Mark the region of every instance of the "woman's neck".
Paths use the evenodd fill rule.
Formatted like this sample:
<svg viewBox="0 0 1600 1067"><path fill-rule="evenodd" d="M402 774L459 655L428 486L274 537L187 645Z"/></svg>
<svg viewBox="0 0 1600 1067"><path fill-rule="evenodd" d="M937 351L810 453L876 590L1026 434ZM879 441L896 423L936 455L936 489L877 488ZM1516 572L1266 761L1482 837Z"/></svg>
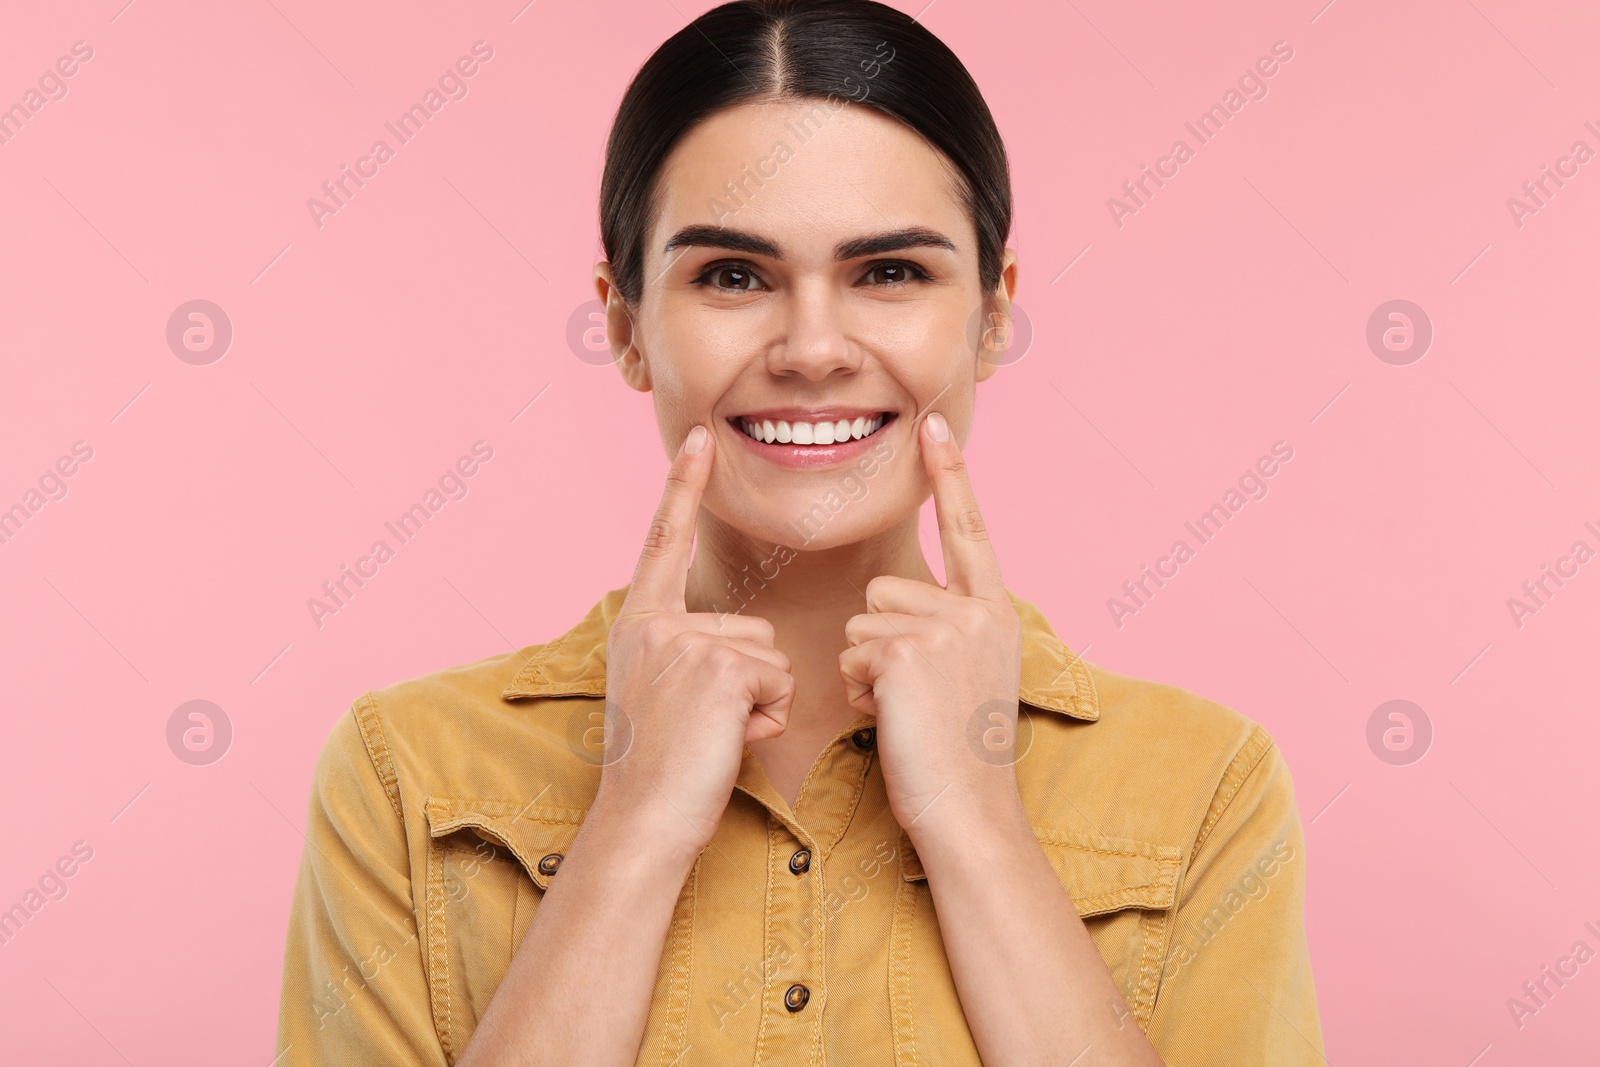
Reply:
<svg viewBox="0 0 1600 1067"><path fill-rule="evenodd" d="M866 610L864 591L869 580L885 573L933 583L937 582L923 555L918 532L919 513L914 512L899 524L868 540L827 549L803 550L755 541L702 511L694 558L690 567L686 589L686 607L689 612L728 613L763 617L772 622L779 638L803 639L812 633L823 638L822 644L844 646L843 626L850 617Z"/></svg>

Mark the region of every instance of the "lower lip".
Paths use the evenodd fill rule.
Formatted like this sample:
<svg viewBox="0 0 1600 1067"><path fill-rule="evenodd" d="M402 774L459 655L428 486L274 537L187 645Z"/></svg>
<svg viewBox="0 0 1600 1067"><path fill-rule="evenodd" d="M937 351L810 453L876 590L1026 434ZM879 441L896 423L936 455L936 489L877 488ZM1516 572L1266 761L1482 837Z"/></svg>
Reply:
<svg viewBox="0 0 1600 1067"><path fill-rule="evenodd" d="M759 457L780 466L802 469L827 467L848 462L858 457L876 444L897 420L896 416L890 415L878 430L863 438L826 445L799 445L788 443L757 441L729 422L729 428L739 440Z"/></svg>

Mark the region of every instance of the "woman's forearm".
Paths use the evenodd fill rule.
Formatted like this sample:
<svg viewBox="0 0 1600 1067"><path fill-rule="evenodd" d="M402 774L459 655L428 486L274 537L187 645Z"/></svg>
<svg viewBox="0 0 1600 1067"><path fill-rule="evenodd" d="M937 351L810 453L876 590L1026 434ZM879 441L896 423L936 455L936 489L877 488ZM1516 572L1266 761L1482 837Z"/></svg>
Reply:
<svg viewBox="0 0 1600 1067"><path fill-rule="evenodd" d="M460 1067L575 1065L579 1067L627 1067L636 1061L672 913L695 857L676 844L683 834L660 833L637 815L606 812L599 803L591 810L538 908L523 940L460 1061Z"/></svg>
<svg viewBox="0 0 1600 1067"><path fill-rule="evenodd" d="M1159 1067L1163 1062L1135 1023L1078 913L1033 833L1020 803L993 811L943 797L911 838L927 875L947 955L969 1029L985 1064L1091 1067Z"/></svg>

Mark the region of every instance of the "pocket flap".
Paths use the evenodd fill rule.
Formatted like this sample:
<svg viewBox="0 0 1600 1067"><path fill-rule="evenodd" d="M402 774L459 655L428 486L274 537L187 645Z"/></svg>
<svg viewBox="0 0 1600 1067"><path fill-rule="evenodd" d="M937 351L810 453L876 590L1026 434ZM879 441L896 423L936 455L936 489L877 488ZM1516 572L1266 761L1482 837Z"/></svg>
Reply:
<svg viewBox="0 0 1600 1067"><path fill-rule="evenodd" d="M426 806L430 837L436 841L464 831L509 851L541 890L547 889L561 861L581 827L587 810L486 799L466 799L429 796Z"/></svg>
<svg viewBox="0 0 1600 1067"><path fill-rule="evenodd" d="M1049 827L1035 827L1034 832L1044 853L1072 899L1081 918L1132 907L1165 911L1173 906L1182 854L1180 847ZM926 880L926 874L913 848L902 836L904 848L903 878L907 881Z"/></svg>

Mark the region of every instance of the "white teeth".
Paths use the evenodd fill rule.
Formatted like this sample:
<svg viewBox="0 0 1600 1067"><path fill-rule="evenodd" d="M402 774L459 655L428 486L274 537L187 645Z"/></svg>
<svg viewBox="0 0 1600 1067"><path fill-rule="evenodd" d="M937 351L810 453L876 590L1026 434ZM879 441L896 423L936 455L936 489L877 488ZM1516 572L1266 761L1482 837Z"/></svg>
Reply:
<svg viewBox="0 0 1600 1067"><path fill-rule="evenodd" d="M825 445L857 439L870 435L883 426L884 416L880 415L872 418L858 417L852 421L844 419L811 423L780 420L763 420L759 423L748 419L740 419L740 426L747 435L759 441L785 443Z"/></svg>

